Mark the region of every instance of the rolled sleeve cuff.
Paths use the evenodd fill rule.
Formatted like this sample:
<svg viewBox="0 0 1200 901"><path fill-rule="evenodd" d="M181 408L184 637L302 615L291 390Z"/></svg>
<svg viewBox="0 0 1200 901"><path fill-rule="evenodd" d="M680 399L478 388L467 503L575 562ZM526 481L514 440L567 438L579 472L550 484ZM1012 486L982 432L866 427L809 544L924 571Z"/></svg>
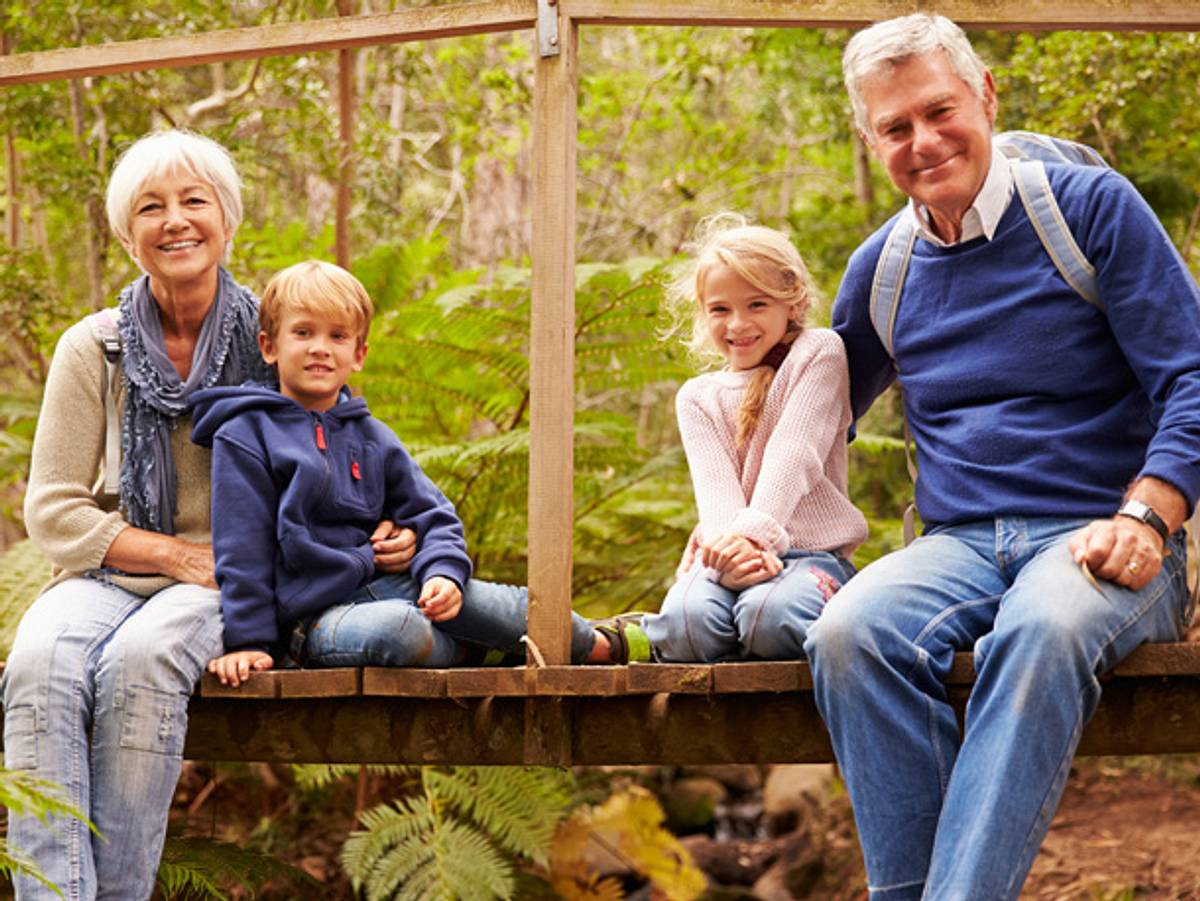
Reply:
<svg viewBox="0 0 1200 901"><path fill-rule="evenodd" d="M762 548L780 555L788 550L789 542L787 533L773 517L751 508L744 508L735 515L729 531L752 540Z"/></svg>
<svg viewBox="0 0 1200 901"><path fill-rule="evenodd" d="M1155 478L1172 486L1183 496L1187 506L1187 518L1191 517L1195 511L1197 498L1200 497L1200 469L1168 454L1151 454L1137 478L1150 477Z"/></svg>

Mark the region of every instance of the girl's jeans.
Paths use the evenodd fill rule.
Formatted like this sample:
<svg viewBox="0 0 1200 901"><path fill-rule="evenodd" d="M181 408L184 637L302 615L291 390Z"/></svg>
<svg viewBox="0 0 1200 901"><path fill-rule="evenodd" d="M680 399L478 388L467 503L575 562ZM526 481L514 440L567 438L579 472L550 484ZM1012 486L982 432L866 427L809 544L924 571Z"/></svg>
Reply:
<svg viewBox="0 0 1200 901"><path fill-rule="evenodd" d="M37 599L21 621L3 678L5 724L3 761L9 769L30 771L65 788L66 798L86 813L104 838L95 838L78 819L54 819L49 826L28 815L10 817L8 843L31 857L68 900L97 898L139 901L151 895L167 825L168 810L179 774L187 722L187 703L205 664L222 651L222 631L217 591L180 583L146 599L101 581L78 577L56 585ZM23 900L59 897L36 880L21 876L16 878L16 895Z"/></svg>
<svg viewBox="0 0 1200 901"><path fill-rule="evenodd" d="M658 659L665 661L692 661L707 662L753 657L768 659L797 659L803 656L806 634L831 597L854 572L852 565L830 553L791 550L783 556L784 570L770 580L739 591L729 590L708 579L699 560L670 588L659 613L644 616L643 627Z"/></svg>
<svg viewBox="0 0 1200 901"><path fill-rule="evenodd" d="M1016 899L1056 809L1083 728L1101 696L1098 677L1145 641L1178 641L1191 614L1185 581L1185 549L1181 534L1172 537L1162 571L1138 593L1103 580L1093 587L1069 555L1067 539L1088 520L1007 517L935 529L908 547L870 564L843 589L809 631L806 647L812 665L817 703L830 732L855 811L872 899ZM942 684L955 652L973 650L976 674L962 735Z"/></svg>
<svg viewBox="0 0 1200 901"><path fill-rule="evenodd" d="M522 637L527 631L528 589L470 579L464 588L462 609L454 619L438 623L429 622L416 603L422 586L408 573L381 576L353 594L346 602L332 607L301 626L293 643L293 655L300 664L310 666L395 666L448 667L462 660L463 645L475 648L495 649L523 657ZM581 663L591 652L595 636L589 623L577 614L572 614L572 662Z"/></svg>

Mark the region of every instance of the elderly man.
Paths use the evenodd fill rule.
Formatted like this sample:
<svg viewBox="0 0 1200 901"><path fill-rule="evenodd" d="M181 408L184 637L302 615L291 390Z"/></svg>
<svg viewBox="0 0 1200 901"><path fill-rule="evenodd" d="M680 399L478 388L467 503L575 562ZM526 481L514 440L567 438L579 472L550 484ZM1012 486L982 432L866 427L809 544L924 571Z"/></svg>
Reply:
<svg viewBox="0 0 1200 901"><path fill-rule="evenodd" d="M1045 164L1049 190L1094 277L1096 303L1088 302L1060 273L1014 187L1014 165L992 146L997 103L994 81L958 27L943 17L919 14L881 23L853 37L843 64L857 126L909 204L853 254L834 307L834 326L848 346L855 417L898 376L918 454L917 500L927 531L911 545L868 566L831 601L807 639L817 696L853 801L873 899L996 899L1017 897L1057 806L1080 735L1100 696L1099 676L1143 642L1179 640L1190 616L1181 528L1200 491L1200 292L1153 213L1124 178L1102 166ZM883 245L899 223L916 231L890 335L878 332L868 311ZM962 733L942 685L955 652L973 649L977 674Z"/></svg>

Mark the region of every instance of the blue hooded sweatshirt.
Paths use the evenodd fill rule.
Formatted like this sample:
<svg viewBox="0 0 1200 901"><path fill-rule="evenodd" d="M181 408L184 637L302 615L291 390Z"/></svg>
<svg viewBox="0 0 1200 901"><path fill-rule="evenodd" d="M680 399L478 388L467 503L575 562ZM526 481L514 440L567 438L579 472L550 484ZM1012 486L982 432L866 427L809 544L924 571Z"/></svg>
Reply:
<svg viewBox="0 0 1200 901"><path fill-rule="evenodd" d="M193 394L193 442L212 449L212 529L217 582L220 589L226 650L272 650L296 621L312 617L343 601L374 578L374 559L369 537L384 518L415 531L418 546L409 571L419 584L434 576L447 577L462 587L472 573L461 523L453 506L421 470L392 431L371 416L364 400L344 394L339 403L327 412L309 411L272 388L247 382L244 386L206 389Z"/></svg>

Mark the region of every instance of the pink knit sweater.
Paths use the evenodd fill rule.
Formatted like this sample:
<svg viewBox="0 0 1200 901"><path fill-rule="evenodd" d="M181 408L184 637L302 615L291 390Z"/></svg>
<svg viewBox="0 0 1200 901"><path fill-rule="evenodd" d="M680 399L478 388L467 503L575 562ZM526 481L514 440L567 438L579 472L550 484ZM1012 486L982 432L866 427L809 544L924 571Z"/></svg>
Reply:
<svg viewBox="0 0 1200 901"><path fill-rule="evenodd" d="M851 420L847 359L841 339L829 329L807 329L799 336L772 382L756 430L739 451L735 444L737 414L748 381L755 370L710 372L693 378L680 387L676 400L677 416L697 502L702 540L710 540L727 531L738 533L779 554L791 549L835 552L847 557L868 536L866 519L847 497L847 431Z"/></svg>

